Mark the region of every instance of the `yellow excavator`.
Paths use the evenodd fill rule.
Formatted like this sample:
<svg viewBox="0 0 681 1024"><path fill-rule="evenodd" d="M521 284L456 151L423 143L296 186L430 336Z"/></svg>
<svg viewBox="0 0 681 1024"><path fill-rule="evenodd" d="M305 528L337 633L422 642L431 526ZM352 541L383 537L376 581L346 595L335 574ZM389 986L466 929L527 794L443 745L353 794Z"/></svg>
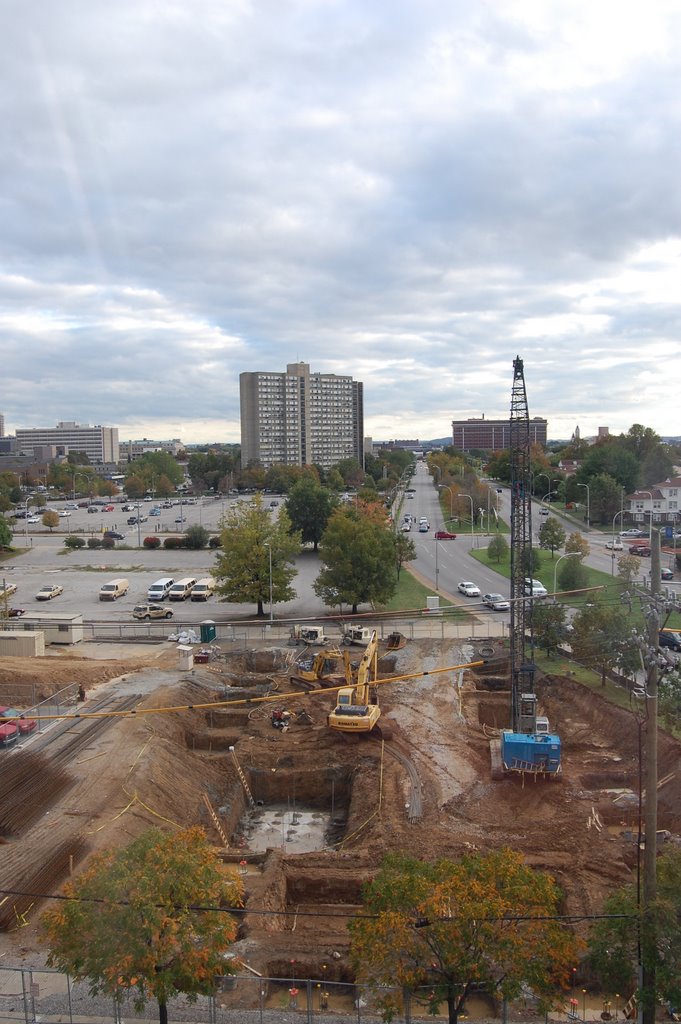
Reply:
<svg viewBox="0 0 681 1024"><path fill-rule="evenodd" d="M295 685L302 685L313 689L336 686L344 677L349 685L352 681L352 671L347 651L342 652L337 648L331 648L316 654L313 659L302 658L293 663L294 673L290 677L290 684ZM338 671L338 661L343 661L344 668L342 672Z"/></svg>
<svg viewBox="0 0 681 1024"><path fill-rule="evenodd" d="M377 676L378 637L376 631L373 631L369 642L362 655L353 684L339 689L336 708L328 715L328 726L332 729L347 733L367 733L372 731L378 723L381 713L379 705L371 701L370 687L372 682Z"/></svg>

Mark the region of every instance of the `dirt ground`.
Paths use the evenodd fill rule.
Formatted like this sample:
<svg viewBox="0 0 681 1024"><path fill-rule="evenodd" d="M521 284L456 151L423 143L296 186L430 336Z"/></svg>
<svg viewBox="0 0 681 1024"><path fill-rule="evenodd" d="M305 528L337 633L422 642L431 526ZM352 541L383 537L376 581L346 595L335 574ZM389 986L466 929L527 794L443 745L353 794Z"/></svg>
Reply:
<svg viewBox="0 0 681 1024"><path fill-rule="evenodd" d="M361 883L371 875L386 850L453 858L465 851L511 846L536 866L552 873L565 891L565 913L584 916L599 909L605 894L634 876L638 824L639 728L635 716L611 705L566 677L539 679L538 690L542 711L563 740L562 781L535 781L521 777L492 782L490 777L489 739L496 727L507 727L510 705L503 659L484 674L449 672L379 686L383 724L390 723L394 738L383 747L379 741L343 736L328 730L325 717L335 701L325 691L289 698L290 651L270 649L232 653L228 661L196 667L189 673L178 670L175 652L135 652L131 658L88 658L68 654L36 660L2 659L0 664L0 703L4 692L23 680L37 683L46 695L69 681L84 684L88 694L83 710L133 699L137 713L109 720L50 775L55 786L48 792L34 780L48 777L50 761L61 750L59 737L31 757L44 757L48 775L26 759L32 748L0 754L0 790L3 770L26 761L27 806L37 813L0 835L0 888L40 892L54 891L64 881L70 866L76 872L94 850L127 842L151 825L174 827L201 822L217 846L223 846L207 808L209 801L230 844L224 858L244 875L247 903L238 952L253 970L276 977L293 960L316 977L322 960L330 980L350 980L344 915L359 905ZM331 822L326 848L311 853L291 853L284 829L280 841L267 853L253 854L244 837L244 816L250 811L231 747L257 803L328 813ZM417 640L381 659L381 675L431 671L475 658L475 648ZM37 921L44 903L19 906L8 930L0 933L0 955L5 965L40 965L45 955L38 941ZM661 732L659 742L659 828L681 834L680 745ZM283 732L270 726L271 705L196 706L274 693L277 707L308 713ZM409 758L417 773L424 807L414 821L414 791L405 764L394 755Z"/></svg>

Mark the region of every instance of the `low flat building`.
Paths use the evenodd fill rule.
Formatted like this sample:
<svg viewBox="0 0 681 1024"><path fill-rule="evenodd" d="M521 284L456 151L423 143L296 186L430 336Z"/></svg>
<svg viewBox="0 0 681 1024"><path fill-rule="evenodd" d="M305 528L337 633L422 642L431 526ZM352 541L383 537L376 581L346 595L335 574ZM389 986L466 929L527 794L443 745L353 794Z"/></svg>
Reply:
<svg viewBox="0 0 681 1024"><path fill-rule="evenodd" d="M501 451L510 448L510 419L487 419L483 417L452 421L452 443L455 448L461 451L469 451L477 449L484 451ZM547 420L540 417L533 417L529 422L531 444L538 444L545 448L547 439Z"/></svg>
<svg viewBox="0 0 681 1024"><path fill-rule="evenodd" d="M21 454L33 456L36 449L46 446L54 446L59 454L67 455L71 452L82 452L86 454L93 465L119 462L119 451L118 428L101 426L80 425L74 422L62 421L54 427L16 429L17 448Z"/></svg>

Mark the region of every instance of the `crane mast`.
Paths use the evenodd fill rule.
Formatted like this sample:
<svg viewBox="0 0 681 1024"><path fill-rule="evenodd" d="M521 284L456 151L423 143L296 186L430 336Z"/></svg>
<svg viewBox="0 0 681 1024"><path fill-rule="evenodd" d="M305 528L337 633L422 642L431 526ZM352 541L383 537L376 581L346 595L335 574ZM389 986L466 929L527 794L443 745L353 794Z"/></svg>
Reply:
<svg viewBox="0 0 681 1024"><path fill-rule="evenodd" d="M531 476L529 415L524 375L523 361L518 355L513 362L513 381L510 418L511 531L510 580L511 611L510 616L511 690L511 727L514 733L534 732L536 724L536 700L523 699L534 697L534 677L535 667L532 659L533 639L532 615L533 601L525 599L525 578L532 576L531 562L532 536L531 509ZM525 653L529 641L530 661Z"/></svg>

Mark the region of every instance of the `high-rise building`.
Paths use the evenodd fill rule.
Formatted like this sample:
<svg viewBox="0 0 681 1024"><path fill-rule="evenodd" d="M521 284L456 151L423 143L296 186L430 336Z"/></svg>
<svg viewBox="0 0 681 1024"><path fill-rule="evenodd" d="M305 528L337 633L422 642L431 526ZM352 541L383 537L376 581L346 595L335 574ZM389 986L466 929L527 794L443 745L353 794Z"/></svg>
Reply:
<svg viewBox="0 0 681 1024"><path fill-rule="evenodd" d="M5 421L4 414L0 413L0 438L5 436Z"/></svg>
<svg viewBox="0 0 681 1024"><path fill-rule="evenodd" d="M363 384L345 375L311 373L309 365L303 362L287 364L286 372L245 372L240 375L241 437L241 467L256 463L266 469L275 464L301 465L316 464L327 470L343 459L354 458L363 466Z"/></svg>
<svg viewBox="0 0 681 1024"><path fill-rule="evenodd" d="M498 451L506 449L510 446L510 419L498 420L487 419L483 417L452 422L452 443L455 448L461 451L469 451L475 449L486 451ZM529 424L531 444L539 444L545 447L547 439L547 420L540 417L532 417Z"/></svg>
<svg viewBox="0 0 681 1024"><path fill-rule="evenodd" d="M89 457L91 464L112 463L119 463L119 451L118 428L99 426L80 425L73 422L59 422L54 428L34 428L16 429L17 448L21 454L32 455L35 448L45 446L54 446L59 454L67 455L71 452L83 452Z"/></svg>

